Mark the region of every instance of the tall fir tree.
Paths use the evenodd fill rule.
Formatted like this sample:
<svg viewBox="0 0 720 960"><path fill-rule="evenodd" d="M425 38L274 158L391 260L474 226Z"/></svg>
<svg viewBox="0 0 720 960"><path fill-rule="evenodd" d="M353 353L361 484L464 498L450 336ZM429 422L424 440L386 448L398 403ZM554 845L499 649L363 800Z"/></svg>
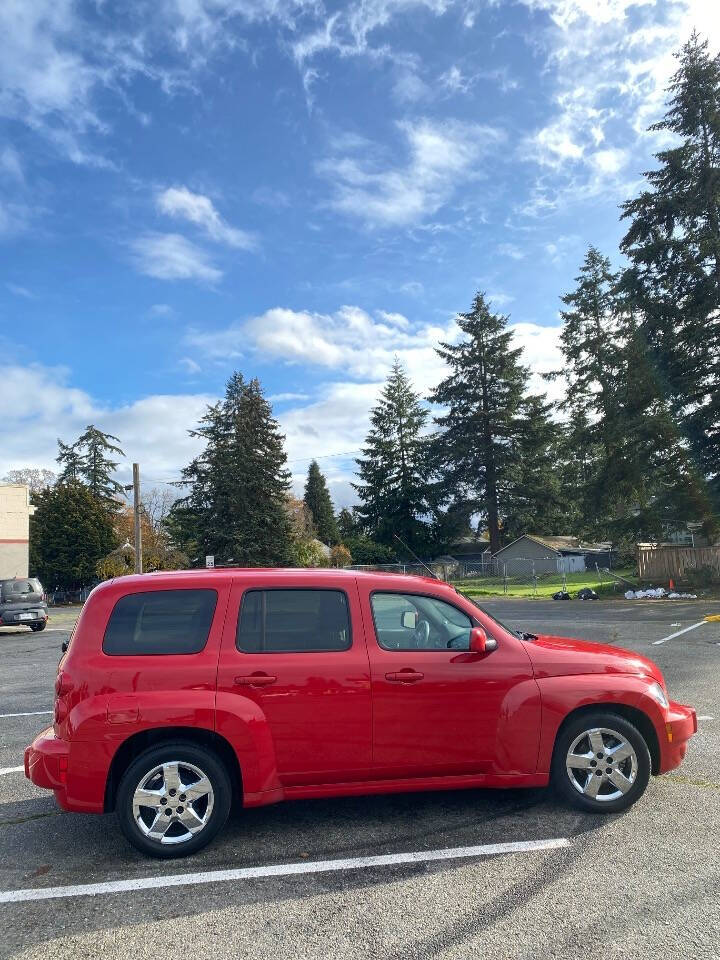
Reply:
<svg viewBox="0 0 720 960"><path fill-rule="evenodd" d="M437 489L439 498L450 505L450 512L479 515L481 524L488 527L491 551L495 553L501 546L501 504L508 499L508 490L518 463L517 439L522 430L521 415L528 372L520 360L522 348L512 348L512 332L507 329L508 317L491 312L483 294L477 293L470 312L458 315L457 323L465 337L456 344L442 343L437 352L452 371L432 392L431 401L444 407L446 411L435 419L441 430L433 443L435 468L440 478Z"/></svg>
<svg viewBox="0 0 720 960"><path fill-rule="evenodd" d="M88 487L96 500L112 512L119 510L122 505L123 486L111 477L118 467L119 461L112 458L116 455L124 458L124 453L118 445L120 441L114 436L103 432L93 424L87 426L85 432L71 445L67 445L58 440L59 451L57 461L61 467L60 482L81 481Z"/></svg>
<svg viewBox="0 0 720 960"><path fill-rule="evenodd" d="M687 445L693 471L710 479L717 511L720 504L720 55L712 57L707 44L695 32L677 55L679 64L669 88L670 99L665 117L650 129L670 133L674 145L656 154L658 168L645 173L647 188L623 206L623 216L631 223L620 248L632 263L623 276L624 289L640 315L640 321L657 377Z"/></svg>
<svg viewBox="0 0 720 960"><path fill-rule="evenodd" d="M242 566L278 566L292 563L291 527L287 504L290 484L282 435L257 379L246 381L237 371L228 381L224 399L207 410L198 427L189 433L205 441L205 450L182 471L183 482L191 492L175 503L169 523L174 539L191 555L215 555L218 563L229 562Z"/></svg>
<svg viewBox="0 0 720 960"><path fill-rule="evenodd" d="M354 485L361 503L354 510L365 532L373 539L394 549L398 546L393 534L400 536L413 551L422 553L428 549L430 533L429 517L431 484L429 477L428 442L423 431L429 417L399 360L396 358L378 403L371 413L371 429L366 438L361 457L357 462L360 483Z"/></svg>
<svg viewBox="0 0 720 960"><path fill-rule="evenodd" d="M116 547L117 539L112 516L86 485L77 481L59 481L55 486L46 488L32 499L36 509L30 520L30 568L32 573L40 577L46 587L78 588L92 583L96 578L96 564Z"/></svg>
<svg viewBox="0 0 720 960"><path fill-rule="evenodd" d="M304 502L309 511L319 539L325 544L332 545L339 543L339 532L332 502L325 478L315 460L310 463L304 494Z"/></svg>
<svg viewBox="0 0 720 960"><path fill-rule="evenodd" d="M528 395L519 409L520 426L515 441L516 465L509 477L506 485L507 493L501 506L503 518L503 535L506 543L526 533L542 535L565 534L569 528L558 466L559 432L551 417L553 405L547 402L544 395Z"/></svg>

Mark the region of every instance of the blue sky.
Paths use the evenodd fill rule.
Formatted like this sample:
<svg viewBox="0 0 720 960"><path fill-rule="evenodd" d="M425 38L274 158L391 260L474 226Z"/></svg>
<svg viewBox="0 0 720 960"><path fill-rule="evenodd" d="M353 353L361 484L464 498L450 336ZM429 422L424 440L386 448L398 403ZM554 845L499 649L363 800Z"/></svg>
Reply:
<svg viewBox="0 0 720 960"><path fill-rule="evenodd" d="M662 140L645 129L660 116L674 52L695 26L716 42L720 34L720 8L707 0L369 0L344 4L279 0L141 0L129 5L106 0L5 0L0 9L3 56L0 61L0 346L5 361L0 393L4 424L0 469L53 465L56 436L71 441L90 421L120 436L129 462L139 460L148 486L173 479L196 449L186 432L235 368L261 379L284 430L298 491L311 456L319 457L338 505L351 502L352 457L367 430L367 413L396 353L424 394L444 373L433 345L457 335L453 318L480 288L509 316L534 374L556 367L559 297L569 289L589 242L615 257L622 231L617 204L634 193Z"/></svg>

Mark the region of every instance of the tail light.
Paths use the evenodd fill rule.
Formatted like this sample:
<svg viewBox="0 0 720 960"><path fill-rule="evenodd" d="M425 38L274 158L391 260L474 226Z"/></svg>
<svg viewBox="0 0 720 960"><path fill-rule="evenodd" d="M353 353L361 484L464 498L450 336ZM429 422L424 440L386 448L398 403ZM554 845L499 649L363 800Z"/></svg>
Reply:
<svg viewBox="0 0 720 960"><path fill-rule="evenodd" d="M68 674L60 670L57 675L55 685L54 720L55 724L60 724L66 719L68 712L68 705L65 698L68 693L72 690L73 684Z"/></svg>

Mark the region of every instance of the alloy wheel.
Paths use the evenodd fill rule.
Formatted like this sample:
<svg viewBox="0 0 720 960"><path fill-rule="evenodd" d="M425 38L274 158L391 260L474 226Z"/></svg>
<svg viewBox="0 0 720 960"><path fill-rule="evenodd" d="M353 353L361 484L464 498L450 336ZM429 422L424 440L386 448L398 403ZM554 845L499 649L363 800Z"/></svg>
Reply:
<svg viewBox="0 0 720 960"><path fill-rule="evenodd" d="M617 731L603 727L595 727L583 732L573 740L567 752L566 761L567 774L574 789L584 796L601 803L616 800L628 793L635 781L638 771L638 758L632 745L626 737Z"/></svg>
<svg viewBox="0 0 720 960"><path fill-rule="evenodd" d="M144 775L136 787L132 798L133 818L140 831L149 839L164 845L185 843L204 829L210 819L214 805L214 794L211 782L205 772L195 765L184 761L172 760L158 765Z"/></svg>

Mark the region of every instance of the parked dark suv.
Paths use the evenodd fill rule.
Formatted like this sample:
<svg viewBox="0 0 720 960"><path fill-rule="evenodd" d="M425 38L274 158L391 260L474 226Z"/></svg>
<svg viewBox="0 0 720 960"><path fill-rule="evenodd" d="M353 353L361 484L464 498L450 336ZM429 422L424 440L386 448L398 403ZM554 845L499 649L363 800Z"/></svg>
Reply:
<svg viewBox="0 0 720 960"><path fill-rule="evenodd" d="M39 580L35 578L14 578L0 580L0 624L4 626L16 626L27 625L35 632L45 630L48 616L45 592Z"/></svg>

